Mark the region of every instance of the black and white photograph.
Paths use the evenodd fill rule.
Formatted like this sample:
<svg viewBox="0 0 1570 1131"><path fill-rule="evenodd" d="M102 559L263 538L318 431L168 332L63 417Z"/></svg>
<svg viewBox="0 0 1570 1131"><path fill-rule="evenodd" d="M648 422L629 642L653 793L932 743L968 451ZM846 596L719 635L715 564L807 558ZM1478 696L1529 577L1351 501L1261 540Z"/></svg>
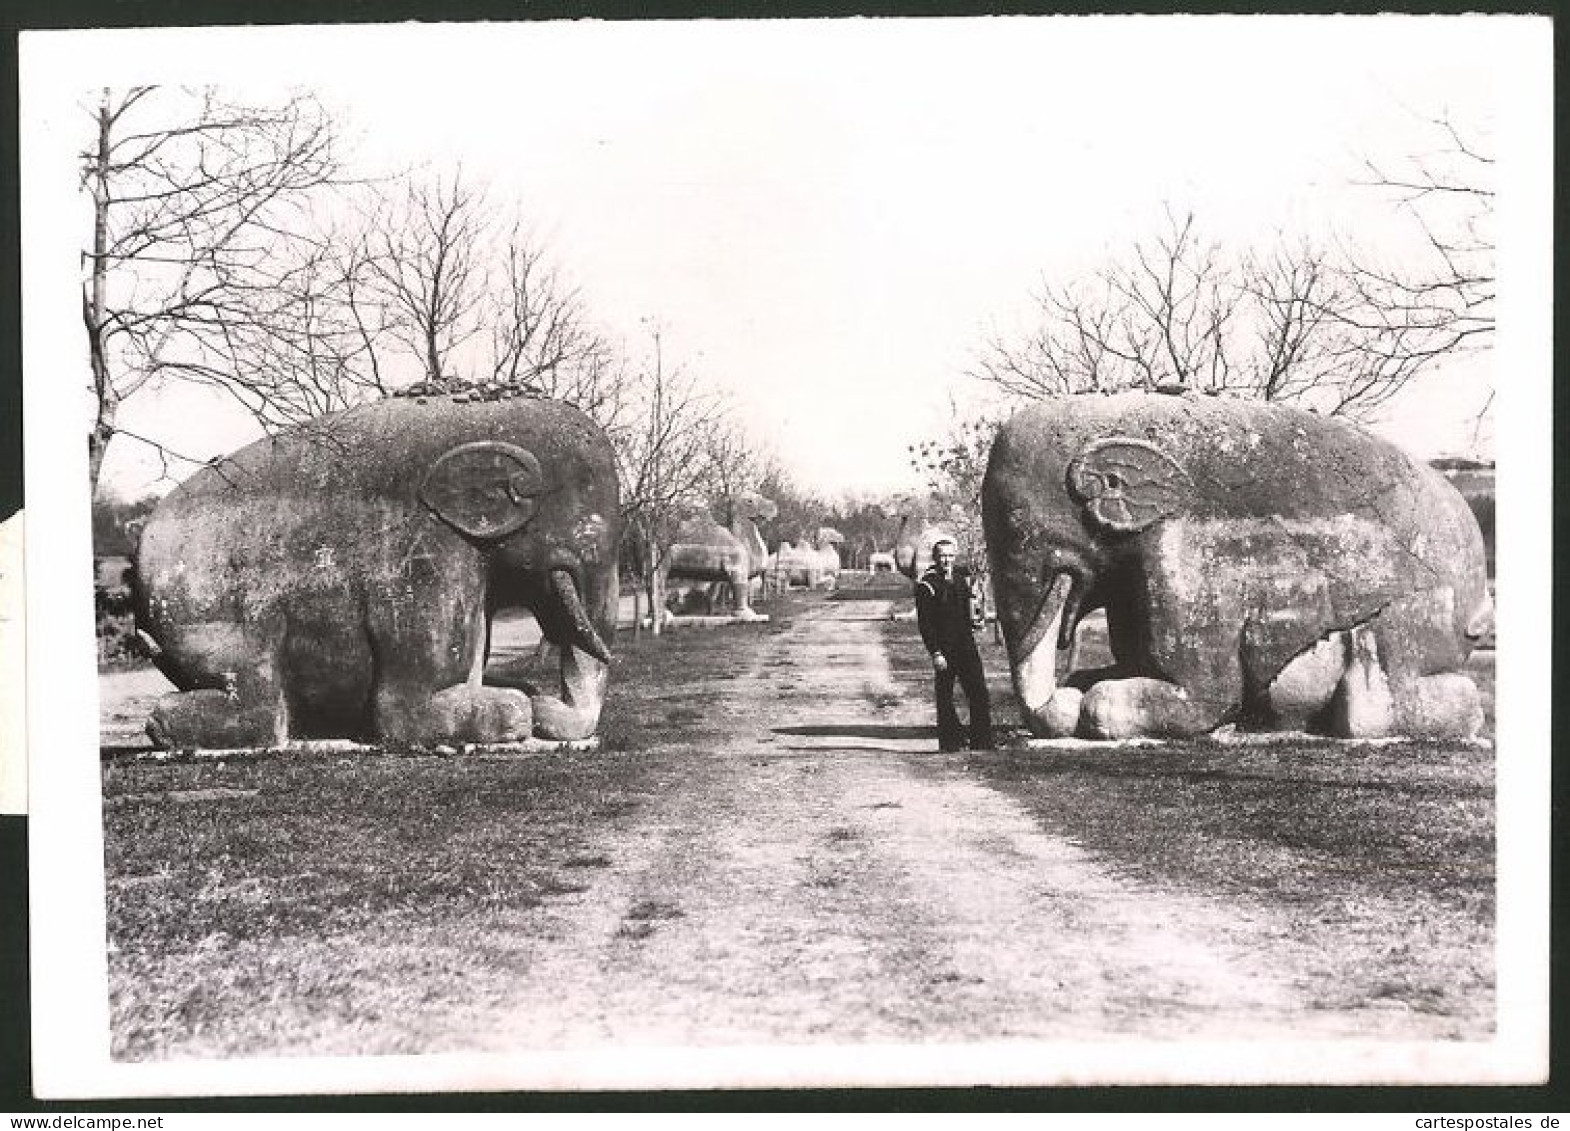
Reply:
<svg viewBox="0 0 1570 1131"><path fill-rule="evenodd" d="M1548 1068L1552 22L1540 16L1097 16L494 22L24 31L19 50L27 518L25 552L33 1083L49 1099L370 1093L997 1086L1543 1084Z"/></svg>

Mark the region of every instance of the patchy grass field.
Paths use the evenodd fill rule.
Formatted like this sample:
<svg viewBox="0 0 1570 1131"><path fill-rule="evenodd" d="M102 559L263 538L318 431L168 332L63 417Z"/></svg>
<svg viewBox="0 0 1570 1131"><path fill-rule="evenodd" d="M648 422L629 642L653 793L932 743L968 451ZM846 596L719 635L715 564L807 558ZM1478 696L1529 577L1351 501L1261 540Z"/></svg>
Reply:
<svg viewBox="0 0 1570 1131"><path fill-rule="evenodd" d="M1204 740L1156 747L1035 751L1017 749L968 755L968 768L1024 805L1048 830L1081 845L1121 874L1208 894L1282 918L1280 940L1322 983L1312 1006L1330 1009L1368 1001L1492 1026L1495 857L1494 751L1490 745L1429 742L1363 745L1305 741L1255 745ZM983 644L990 691L1004 718L1018 723L1002 646ZM927 677L926 657L891 627L888 645L916 692ZM1485 699L1485 734L1494 733L1494 653L1474 655L1468 669ZM1081 640L1091 663L1105 662L1105 624L1092 622Z"/></svg>
<svg viewBox="0 0 1570 1131"><path fill-rule="evenodd" d="M762 607L772 622L619 639L601 752L592 756L482 757L293 755L224 764L168 764L108 758L103 771L113 1048L117 1058L384 1053L624 1042L653 1034L691 1040L943 1039L1249 1032L1252 1024L1387 1037L1485 1037L1493 1027L1493 751L1440 744L1232 746L1206 742L1147 749L936 755L927 663L914 630L871 603L795 593ZM1002 648L982 644L1000 720L1013 718ZM106 726L123 728L147 703L105 701ZM1491 656L1478 659L1479 682L1492 700Z"/></svg>
<svg viewBox="0 0 1570 1131"><path fill-rule="evenodd" d="M111 1003L115 1055L133 1059L177 1051L182 1055L242 1055L287 1049L299 1052L416 1051L472 1012L504 997L520 943L546 921L535 912L587 885L610 861L595 849L593 831L633 816L651 791L658 763L617 754L595 759L465 760L424 757L294 757L242 764L109 766L105 774Z"/></svg>
<svg viewBox="0 0 1570 1131"><path fill-rule="evenodd" d="M369 756L289 755L237 762L169 764L111 757L103 768L110 990L114 1055L131 1059L162 1055L249 1055L287 1046L298 1052L418 1051L503 997L519 966L519 939L548 930L551 901L581 893L614 861L595 847L607 828L635 819L652 794L700 753L708 694L737 674L722 635L682 629L657 639L620 633L600 755L469 759L400 752ZM163 687L150 679L137 681L138 699L103 704L120 751L146 745L129 736ZM749 633L784 631L785 619ZM527 660L526 647L499 662Z"/></svg>
<svg viewBox="0 0 1570 1131"><path fill-rule="evenodd" d="M1310 1006L1337 1009L1376 999L1415 1011L1491 1023L1495 900L1492 750L1408 744L1353 750L1324 747L1228 747L1198 744L1170 751L1131 750L1120 755L1060 753L1045 762L1023 753L976 757L971 766L990 783L1020 800L1049 829L1089 849L1118 873L1208 893L1235 905L1269 912L1281 919L1280 943L1297 951L1319 986Z"/></svg>

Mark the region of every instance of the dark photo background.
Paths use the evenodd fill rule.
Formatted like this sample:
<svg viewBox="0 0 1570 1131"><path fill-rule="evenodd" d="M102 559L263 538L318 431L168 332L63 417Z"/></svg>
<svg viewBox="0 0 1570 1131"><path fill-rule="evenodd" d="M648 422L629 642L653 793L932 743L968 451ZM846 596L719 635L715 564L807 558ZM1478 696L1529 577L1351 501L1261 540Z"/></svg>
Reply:
<svg viewBox="0 0 1570 1131"><path fill-rule="evenodd" d="M19 230L17 45L15 29L6 26L0 48L4 79L0 81L0 232L4 232L4 254L0 258L0 522L10 518L23 506L20 299L20 255L15 233ZM29 1098L28 1037L30 1018L28 994L26 818L0 815L0 1106L15 1111ZM22 689L6 688L3 693L16 696Z"/></svg>

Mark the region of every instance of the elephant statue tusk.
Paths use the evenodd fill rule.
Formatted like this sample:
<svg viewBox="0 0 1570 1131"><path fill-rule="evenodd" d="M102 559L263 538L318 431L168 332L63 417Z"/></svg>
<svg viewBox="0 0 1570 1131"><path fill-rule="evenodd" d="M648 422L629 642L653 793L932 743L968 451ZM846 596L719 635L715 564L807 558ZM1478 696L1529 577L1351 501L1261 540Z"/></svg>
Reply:
<svg viewBox="0 0 1570 1131"><path fill-rule="evenodd" d="M610 650L596 630L582 602L576 582L571 572L565 569L558 568L550 571L550 583L553 594L561 603L561 608L568 616L577 644L592 656L604 663L609 664L612 658Z"/></svg>

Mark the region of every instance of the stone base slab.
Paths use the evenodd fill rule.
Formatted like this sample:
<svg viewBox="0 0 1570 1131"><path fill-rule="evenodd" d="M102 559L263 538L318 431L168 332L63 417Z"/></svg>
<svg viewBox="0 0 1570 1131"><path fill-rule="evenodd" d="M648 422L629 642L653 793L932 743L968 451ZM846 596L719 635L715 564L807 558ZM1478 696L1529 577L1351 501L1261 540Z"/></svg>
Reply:
<svg viewBox="0 0 1570 1131"><path fill-rule="evenodd" d="M668 628L691 627L714 627L741 624L766 623L771 619L768 614L754 614L750 616L718 615L675 615L667 618L663 625Z"/></svg>
<svg viewBox="0 0 1570 1131"><path fill-rule="evenodd" d="M150 749L112 755L115 759L144 762L238 761L296 755L315 755L328 754L361 755L384 754L387 750L386 745L361 743L351 740L304 740L273 747L236 748ZM530 739L522 741L488 744L443 744L432 747L399 747L412 753L452 756L511 757L553 753L597 752L602 745L598 735L579 740Z"/></svg>
<svg viewBox="0 0 1570 1131"><path fill-rule="evenodd" d="M1439 740L1401 736L1389 736L1374 738L1344 738L1298 731L1239 731L1231 727L1225 727L1209 734L1186 739L1168 739L1152 737L1138 737L1120 740L1097 740L1072 737L1054 738L1027 738L1009 745L1014 749L1052 751L1115 751L1127 748L1162 746L1191 746L1207 744L1248 747L1283 745L1346 746L1385 746L1416 742L1440 742L1480 749L1493 749L1494 741L1485 737Z"/></svg>

